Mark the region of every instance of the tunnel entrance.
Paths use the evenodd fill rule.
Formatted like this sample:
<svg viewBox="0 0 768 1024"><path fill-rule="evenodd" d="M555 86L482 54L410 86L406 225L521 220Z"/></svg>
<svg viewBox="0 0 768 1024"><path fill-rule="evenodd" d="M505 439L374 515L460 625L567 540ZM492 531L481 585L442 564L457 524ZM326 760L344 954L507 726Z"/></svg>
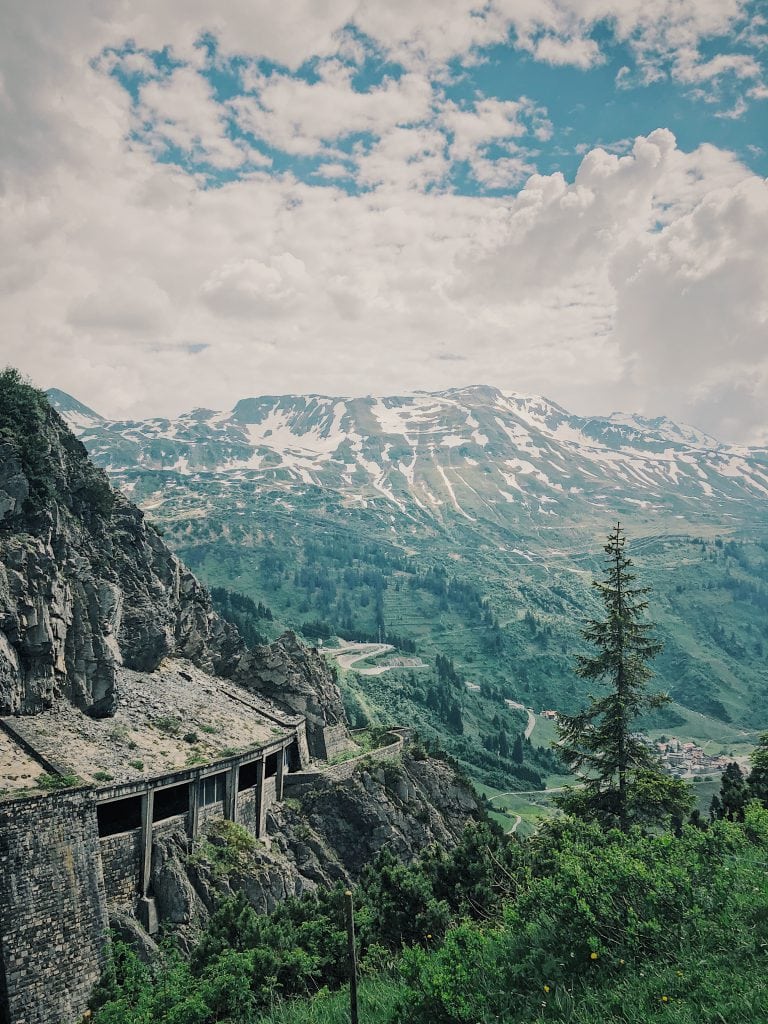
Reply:
<svg viewBox="0 0 768 1024"><path fill-rule="evenodd" d="M289 773L299 771L301 767L298 741L294 740L286 750L286 754L287 768Z"/></svg>
<svg viewBox="0 0 768 1024"><path fill-rule="evenodd" d="M189 783L178 785L158 790L154 792L153 812L152 821L156 822L187 813L189 809Z"/></svg>
<svg viewBox="0 0 768 1024"><path fill-rule="evenodd" d="M250 763L242 764L239 769L238 790L240 792L255 787L257 783L257 772L260 761L255 761Z"/></svg>
<svg viewBox="0 0 768 1024"><path fill-rule="evenodd" d="M278 751L267 756L265 764L265 778L271 778L277 775L278 757L282 755L282 751Z"/></svg>
<svg viewBox="0 0 768 1024"><path fill-rule="evenodd" d="M141 827L142 822L141 805L141 796L134 796L97 805L97 816L98 834L100 838L134 830Z"/></svg>

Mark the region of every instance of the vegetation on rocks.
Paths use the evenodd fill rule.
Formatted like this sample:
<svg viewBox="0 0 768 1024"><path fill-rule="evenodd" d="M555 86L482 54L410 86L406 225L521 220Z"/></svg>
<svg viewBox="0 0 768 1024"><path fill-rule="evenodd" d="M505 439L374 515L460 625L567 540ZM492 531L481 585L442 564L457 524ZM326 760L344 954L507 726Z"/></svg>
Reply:
<svg viewBox="0 0 768 1024"><path fill-rule="evenodd" d="M88 520L94 515L110 516L114 501L114 494L105 473L88 462L84 446L71 433L49 403L45 393L32 386L13 367L0 371L0 442L7 441L18 458L28 485L28 496L23 510L29 515L49 507L54 498Z"/></svg>
<svg viewBox="0 0 768 1024"><path fill-rule="evenodd" d="M768 1013L768 885L764 868L768 850L768 812L755 801L746 806L744 823L719 821L704 829L685 826L678 835L604 830L595 824L564 818L523 843L509 842L483 826L471 828L452 855L429 849L417 863L406 867L384 854L366 871L355 893L364 996L368 986L380 994L365 1020L382 1024L462 1024L542 1021L594 1024L611 1018L636 1023L668 1019L736 1024L763 1019ZM257 916L242 897L220 906L188 962L170 951L154 964L143 965L120 945L95 1001L96 1024L205 1024L216 1021L308 1024L343 1020L344 994L330 994L345 985L346 967L341 887L280 905L271 916ZM309 998L310 1002L284 1002L297 997Z"/></svg>

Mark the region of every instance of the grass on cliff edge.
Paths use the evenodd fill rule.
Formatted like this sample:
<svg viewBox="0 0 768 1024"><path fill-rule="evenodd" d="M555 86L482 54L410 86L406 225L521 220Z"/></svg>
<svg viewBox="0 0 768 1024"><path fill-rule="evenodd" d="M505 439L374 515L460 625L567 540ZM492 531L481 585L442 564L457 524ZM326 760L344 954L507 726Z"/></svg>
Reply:
<svg viewBox="0 0 768 1024"><path fill-rule="evenodd" d="M571 988L547 993L541 985L538 1010L500 1016L494 1013L477 1017L435 1018L435 1024L449 1019L466 1024L603 1024L610 1020L627 1024L753 1024L768 1019L768 983L764 966L752 964L748 967L724 970L713 961L693 956L659 968L649 962L647 971L630 969L626 977L614 979L606 984L579 983ZM278 1006L270 1014L254 1018L254 1024L349 1024L349 990L338 992L321 991L313 1000L288 1002ZM360 1024L409 1024L410 1017L397 1015L408 989L401 979L385 976L362 981L359 991Z"/></svg>

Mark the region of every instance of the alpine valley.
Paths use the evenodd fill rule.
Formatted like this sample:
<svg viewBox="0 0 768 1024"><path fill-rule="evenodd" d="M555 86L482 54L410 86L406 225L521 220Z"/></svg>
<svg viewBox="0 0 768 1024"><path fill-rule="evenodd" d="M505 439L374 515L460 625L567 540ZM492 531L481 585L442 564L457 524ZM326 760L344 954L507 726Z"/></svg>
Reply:
<svg viewBox="0 0 768 1024"><path fill-rule="evenodd" d="M498 789L531 789L558 775L548 721L523 709L574 711L586 692L573 670L583 617L595 606L591 588L609 527L621 519L642 582L652 587L650 617L658 624L665 651L654 663L659 683L674 700L647 728L697 739L713 752L732 751L768 725L768 676L764 654L768 639L768 449L726 445L690 426L632 415L579 417L545 399L478 386L398 397L333 398L315 395L246 398L227 413L198 408L175 419L108 420L55 388L47 396L116 485L150 516L170 545L212 589L216 606L247 634L272 638L288 626L335 649L343 694L353 722L413 723L459 758L475 779ZM377 645L340 655L338 639ZM533 737L515 745L527 722L536 721Z"/></svg>

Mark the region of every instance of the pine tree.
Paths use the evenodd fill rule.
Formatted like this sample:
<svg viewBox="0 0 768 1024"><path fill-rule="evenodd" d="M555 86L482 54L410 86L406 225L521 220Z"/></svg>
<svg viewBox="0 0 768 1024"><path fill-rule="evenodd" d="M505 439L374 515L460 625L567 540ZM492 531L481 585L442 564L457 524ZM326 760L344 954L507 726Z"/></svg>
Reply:
<svg viewBox="0 0 768 1024"><path fill-rule="evenodd" d="M498 736L498 748L500 756L505 759L509 757L510 753L510 748L508 738L506 732L502 729L501 729Z"/></svg>
<svg viewBox="0 0 768 1024"><path fill-rule="evenodd" d="M684 783L665 775L652 749L631 728L640 714L659 707L670 699L665 694L648 692L647 685L653 674L647 665L663 648L653 636L654 626L642 620L649 603L644 599L650 588L637 586L632 561L625 553L625 536L618 522L605 545L606 561L604 578L592 582L605 607L605 618L588 620L583 631L584 638L596 648L596 654L577 656L577 674L584 679L607 684L608 692L601 696L590 696L588 708L573 716L559 715L558 727L560 756L582 780L580 788L571 788L555 802L568 813L627 831L632 823L651 823L687 813L691 803L690 790Z"/></svg>
<svg viewBox="0 0 768 1024"><path fill-rule="evenodd" d="M750 756L752 768L747 780L749 787L750 797L761 801L764 806L768 807L768 732L761 735L757 746Z"/></svg>
<svg viewBox="0 0 768 1024"><path fill-rule="evenodd" d="M515 763L522 764L524 759L523 743L521 735L519 733L515 739L513 747L512 758Z"/></svg>
<svg viewBox="0 0 768 1024"><path fill-rule="evenodd" d="M738 762L730 762L723 773L721 780L720 798L721 810L720 816L733 821L744 821L744 809L750 795L748 786Z"/></svg>

